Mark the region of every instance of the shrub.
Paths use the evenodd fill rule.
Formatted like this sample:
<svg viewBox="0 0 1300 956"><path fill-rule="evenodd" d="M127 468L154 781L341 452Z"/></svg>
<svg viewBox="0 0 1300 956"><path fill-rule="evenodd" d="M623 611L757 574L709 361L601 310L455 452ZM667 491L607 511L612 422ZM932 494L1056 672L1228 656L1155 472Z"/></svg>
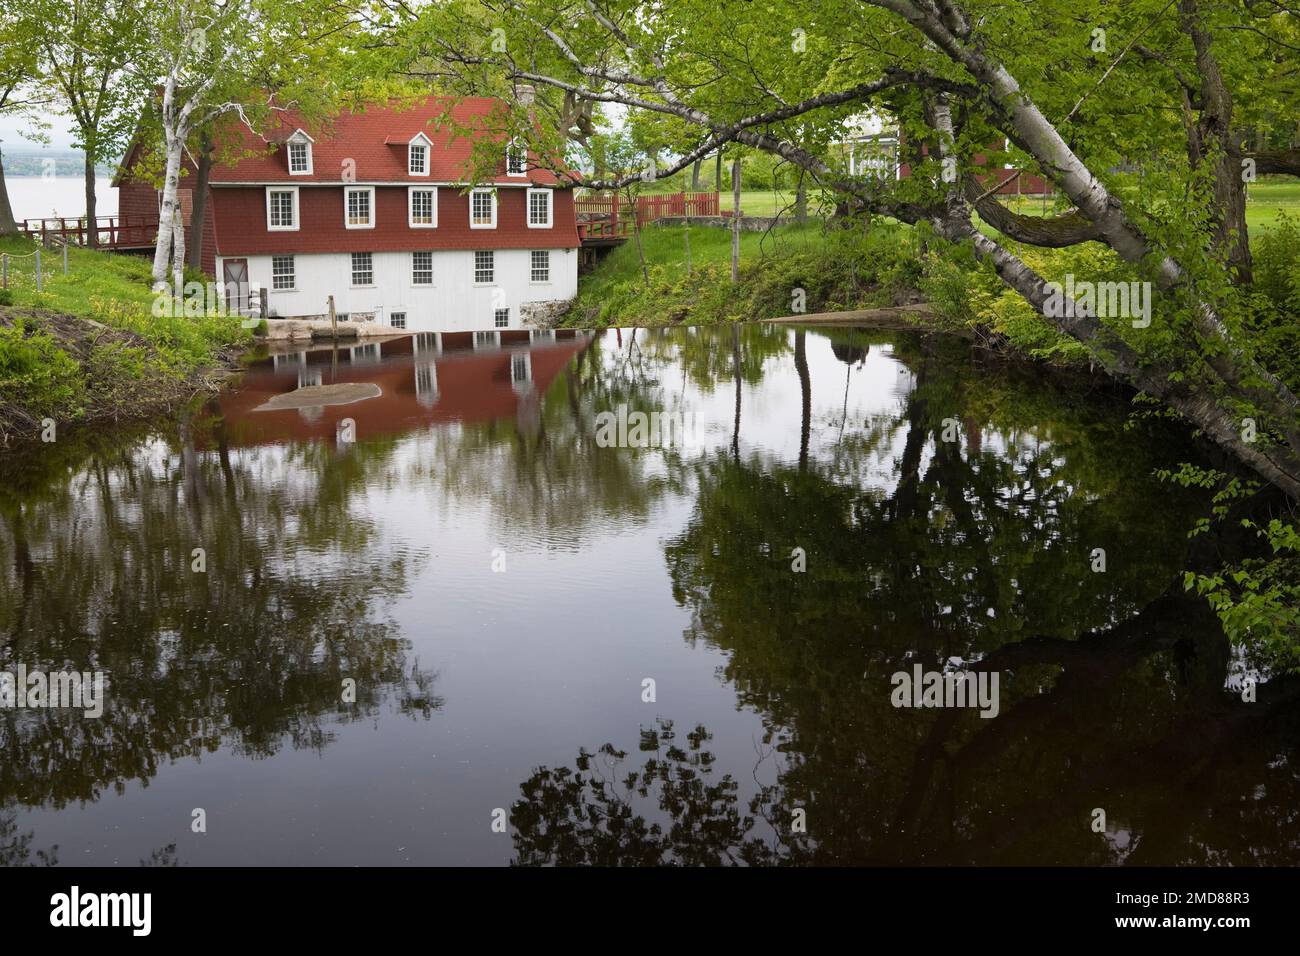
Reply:
<svg viewBox="0 0 1300 956"><path fill-rule="evenodd" d="M0 406L20 406L35 418L47 416L64 420L77 417L81 414L85 390L81 367L54 339L44 332L28 331L24 323L20 320L12 326L0 326Z"/></svg>

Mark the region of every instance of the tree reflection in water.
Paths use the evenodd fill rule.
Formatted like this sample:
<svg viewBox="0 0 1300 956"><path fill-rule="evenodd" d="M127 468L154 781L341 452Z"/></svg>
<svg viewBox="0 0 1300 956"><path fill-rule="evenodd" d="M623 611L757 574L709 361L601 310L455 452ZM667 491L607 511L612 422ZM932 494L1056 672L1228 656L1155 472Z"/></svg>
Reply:
<svg viewBox="0 0 1300 956"><path fill-rule="evenodd" d="M1251 704L1225 689L1231 666L1229 648L1212 613L1180 586L1188 550L1185 532L1202 503L1148 480L1153 466L1196 454L1159 425L1125 430L1122 404L1103 394L1079 402L1076 381L1027 387L1016 371L953 359L944 345L902 335L893 351L914 378L896 417L810 423L807 350L819 334L792 333L803 402L798 460L721 450L689 465L698 503L687 527L664 547L676 599L693 614L687 638L721 648L739 704L762 714L776 780L742 790L730 775L711 780L707 728L697 727L681 745L658 745L638 769L613 743L580 755L575 768L539 768L524 784L513 813L517 863L846 864L1291 863L1300 852L1296 815L1300 688L1294 680L1271 679ZM901 710L891 707L889 675L917 663L939 670L949 661L1002 674L1002 715L988 722L965 710ZM833 331L836 357L850 366L864 362L871 336ZM807 550L808 572L792 574L789 555L795 546ZM1099 547L1111 556L1106 574L1092 573L1089 557ZM1096 807L1108 810L1104 835L1088 826ZM807 836L791 830L794 809L806 811ZM727 376L725 361L689 363ZM872 478L871 463L893 462L886 476ZM942 431L956 421L961 440L944 442ZM811 432L838 438L809 449Z"/></svg>
<svg viewBox="0 0 1300 956"><path fill-rule="evenodd" d="M0 498L0 556L5 579L0 591L0 669L102 670L107 680L105 712L95 721L61 710L0 710L0 802L59 808L73 801L95 801L105 787L121 793L129 781L148 782L164 763L226 749L252 757L268 757L284 746L321 750L332 738L331 724L373 717L386 700L401 713L426 718L442 704L433 691L434 675L406 656L407 644L394 625L374 613L381 596L404 579L411 556L386 554L376 547L374 524L349 503L349 493L383 470L392 444L357 445L342 454L315 444L231 454L217 419L185 420L172 434L101 445L64 443L58 459L43 458L44 471L9 460L13 478ZM205 549L206 573L192 571L194 548ZM355 681L355 703L343 700L344 679Z"/></svg>
<svg viewBox="0 0 1300 956"><path fill-rule="evenodd" d="M586 622L572 607L640 589L643 639L682 653L678 634L720 662L721 693L700 693L702 714L671 700L638 742L609 709L594 710L574 765L536 767L511 812L516 864L587 863L747 865L781 863L1293 863L1299 860L1296 683L1270 679L1250 705L1224 687L1239 668L1211 614L1180 591L1191 523L1205 502L1151 480L1151 470L1197 456L1164 421L1128 421L1127 402L1083 379L1021 372L965 348L911 334L764 327L611 331L580 351L510 417L459 419L337 447L320 440L243 447L238 416L195 415L161 431L61 441L34 460L0 459L0 665L106 671L110 685L102 721L52 711L0 712L0 863L40 865L57 859L22 812L69 807L154 780L167 763L225 752L259 760L297 748L324 753L341 724L391 711L425 719L443 704L390 611L426 565L425 537L393 533L413 508L444 505L447 555L482 536L548 555L568 578L511 579L516 646L549 653ZM1001 677L1001 715L892 708L890 674L913 666L997 669ZM705 448L597 448L595 416L619 406L646 412L703 414ZM459 576L460 593L416 595L403 620L445 611L445 628L477 626L477 578ZM519 781L518 764L477 778L436 763L419 785L465 786L461 807ZM487 718L459 746L511 752L519 727ZM632 652L621 648L578 669L587 681L626 681ZM483 668L477 704L532 675ZM586 554L622 537L632 570L595 566ZM171 866L177 850L140 840L127 858ZM411 356L381 370L410 384L412 406L421 399ZM444 358L440 402L451 403L458 355ZM364 763L396 776L409 750ZM746 737L718 725L735 700ZM1105 835L1088 827L1095 807L1107 810ZM1109 556L1104 575L1090 570L1096 548ZM204 548L207 572L191 571L194 548ZM791 571L792 549L806 553L807 571ZM356 680L356 703L342 699L343 680ZM77 827L53 830L71 846Z"/></svg>

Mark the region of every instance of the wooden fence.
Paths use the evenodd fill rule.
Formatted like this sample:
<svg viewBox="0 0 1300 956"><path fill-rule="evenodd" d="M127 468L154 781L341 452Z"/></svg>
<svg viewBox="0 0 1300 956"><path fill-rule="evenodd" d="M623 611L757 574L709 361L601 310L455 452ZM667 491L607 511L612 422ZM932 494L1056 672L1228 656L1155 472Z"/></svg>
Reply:
<svg viewBox="0 0 1300 956"><path fill-rule="evenodd" d="M157 217L132 216L97 216L93 229L99 246L105 248L143 248L154 244L157 235L158 223ZM56 240L74 245L84 246L89 244L89 236L92 230L86 219L82 218L59 218L25 219L20 226L20 231L40 241L42 245L47 247Z"/></svg>
<svg viewBox="0 0 1300 956"><path fill-rule="evenodd" d="M670 194L650 194L636 197L636 219L640 226L667 217L703 217L719 215L719 194L715 192L681 192ZM632 220L631 207L624 197L607 194L579 196L575 201L575 210L580 223L602 221L613 223Z"/></svg>

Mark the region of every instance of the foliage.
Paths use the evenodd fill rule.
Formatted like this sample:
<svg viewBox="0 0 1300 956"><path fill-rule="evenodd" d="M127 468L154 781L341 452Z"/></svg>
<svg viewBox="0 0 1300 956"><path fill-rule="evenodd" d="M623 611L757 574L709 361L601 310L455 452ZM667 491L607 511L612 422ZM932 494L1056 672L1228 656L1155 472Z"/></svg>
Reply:
<svg viewBox="0 0 1300 956"><path fill-rule="evenodd" d="M1213 574L1187 573L1185 585L1206 598L1221 620L1225 630L1234 643L1246 645L1256 659L1281 672L1300 672L1300 645L1295 638L1300 631L1300 529L1294 521L1274 518L1262 525L1244 518L1241 525L1251 530L1269 547L1271 554L1264 557L1246 558Z"/></svg>
<svg viewBox="0 0 1300 956"><path fill-rule="evenodd" d="M1254 554L1229 561L1211 572L1185 571L1184 588L1203 596L1218 616L1231 642L1245 647L1256 662L1277 672L1300 672L1300 645L1295 638L1300 631L1300 522L1289 507L1280 514L1258 517L1252 513L1235 519L1239 526L1252 534L1262 546ZM1218 524L1234 521L1234 515L1243 505L1257 511L1266 508L1267 499L1261 499L1259 483L1230 476L1218 470L1184 463L1178 469L1157 471L1159 478L1182 486L1214 490L1210 515L1199 520L1191 532L1192 536L1207 534Z"/></svg>
<svg viewBox="0 0 1300 956"><path fill-rule="evenodd" d="M584 282L567 320L570 324L644 326L771 318L789 315L799 310L791 290L803 290L803 311L812 312L886 305L913 300L922 269L908 228L883 223L866 230L829 227L818 223L806 226L780 226L768 233L742 232L740 284L733 287L729 274L731 231L714 227L692 227L689 231L692 273L686 274L684 249L687 239L681 227L648 227L642 232L651 281L647 287L629 270L636 265L635 250L628 244L610 254Z"/></svg>
<svg viewBox="0 0 1300 956"><path fill-rule="evenodd" d="M31 432L42 418L50 417L61 423L137 416L192 391L196 377L219 361L224 350L252 342L237 317L209 315L195 317L154 315L148 263L140 258L72 247L67 276L46 266L42 291L36 292L34 274L21 271L14 262L30 263L34 259L11 260L9 296L15 319L10 325L0 318L0 435ZM30 242L0 239L0 250L23 256L30 251Z"/></svg>
<svg viewBox="0 0 1300 956"><path fill-rule="evenodd" d="M29 330L23 320L10 326L0 325L0 410L12 405L19 405L28 410L34 419L49 417L57 420L75 417L81 412L85 386L79 365L52 337L43 332Z"/></svg>

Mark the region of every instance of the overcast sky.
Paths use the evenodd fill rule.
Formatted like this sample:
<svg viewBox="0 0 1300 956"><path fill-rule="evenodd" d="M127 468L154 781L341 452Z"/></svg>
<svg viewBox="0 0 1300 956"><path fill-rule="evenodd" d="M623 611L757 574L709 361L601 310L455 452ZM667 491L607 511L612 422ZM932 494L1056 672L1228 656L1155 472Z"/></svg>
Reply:
<svg viewBox="0 0 1300 956"><path fill-rule="evenodd" d="M11 116L2 116L0 120L0 141L7 150L23 150L40 148L41 144L25 138L24 134L31 128L31 124L22 118ZM41 118L51 124L48 133L50 137L50 148L67 149L72 147L73 137L70 130L71 118L53 114L42 114Z"/></svg>

